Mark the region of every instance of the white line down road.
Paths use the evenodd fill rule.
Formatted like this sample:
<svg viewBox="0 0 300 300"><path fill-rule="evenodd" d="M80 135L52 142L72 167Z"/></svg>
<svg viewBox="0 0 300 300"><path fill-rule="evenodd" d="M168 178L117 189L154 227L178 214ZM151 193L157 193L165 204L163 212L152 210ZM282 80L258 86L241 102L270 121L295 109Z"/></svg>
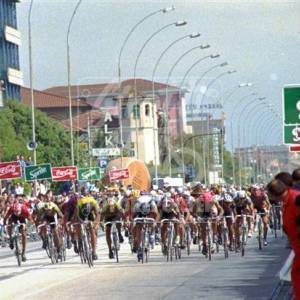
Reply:
<svg viewBox="0 0 300 300"><path fill-rule="evenodd" d="M289 252L285 248L286 239L270 237L268 246L259 251L256 238L252 238L248 243L245 257L241 257L240 253L230 252L229 259L225 260L221 247L219 254L214 254L212 261L208 261L203 255L199 253L197 247L193 245L191 256L187 256L183 249L181 261L166 262L160 251L160 245L151 252L149 263L143 264L137 263L136 256L131 254L128 243L121 245L120 256L120 263L108 259L108 253L103 235L98 240L98 253L99 260L95 262L95 268L89 269L87 265L82 265L78 256L74 254L73 250L69 250L66 262L52 265L41 246L40 242L30 243L26 261L21 267L16 267L16 259L8 249L0 249L0 300L39 300L98 299L131 299L223 299L268 299L272 293L278 280L277 275Z"/></svg>

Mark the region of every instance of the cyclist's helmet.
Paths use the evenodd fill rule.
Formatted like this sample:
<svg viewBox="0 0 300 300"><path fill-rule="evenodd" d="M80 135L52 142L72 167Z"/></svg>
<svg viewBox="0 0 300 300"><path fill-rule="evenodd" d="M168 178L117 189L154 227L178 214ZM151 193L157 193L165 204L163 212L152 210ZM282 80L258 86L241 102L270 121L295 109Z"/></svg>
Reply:
<svg viewBox="0 0 300 300"><path fill-rule="evenodd" d="M141 203L140 206L140 210L143 215L148 215L150 212L150 207L149 203Z"/></svg>
<svg viewBox="0 0 300 300"><path fill-rule="evenodd" d="M245 191L244 190L240 190L239 192L238 190L238 198L241 199L245 199L247 195Z"/></svg>
<svg viewBox="0 0 300 300"><path fill-rule="evenodd" d="M224 202L230 203L233 202L233 199L231 195L227 193L224 195Z"/></svg>
<svg viewBox="0 0 300 300"><path fill-rule="evenodd" d="M92 208L90 203L85 203L83 206L82 210L82 214L86 217L90 215Z"/></svg>

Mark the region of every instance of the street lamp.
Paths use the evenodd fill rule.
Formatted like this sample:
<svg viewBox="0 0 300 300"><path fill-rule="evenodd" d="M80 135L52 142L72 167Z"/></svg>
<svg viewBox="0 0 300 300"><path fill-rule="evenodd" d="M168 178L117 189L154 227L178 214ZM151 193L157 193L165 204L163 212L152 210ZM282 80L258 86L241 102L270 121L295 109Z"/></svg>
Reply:
<svg viewBox="0 0 300 300"><path fill-rule="evenodd" d="M155 171L155 179L157 179L157 158L156 143L155 124L155 115L154 111L155 97L155 84L154 80L156 71L161 60L168 50L177 43L182 40L188 38L192 39L200 37L202 35L199 33L191 33L193 34L184 35L184 36L177 39L170 44L169 45L161 54L158 59L154 67L152 74L152 106L153 126L153 137L154 151ZM169 109L165 110L168 111L168 110Z"/></svg>
<svg viewBox="0 0 300 300"><path fill-rule="evenodd" d="M164 30L172 26L179 27L185 26L188 23L185 21L176 21L178 22L173 22L166 25L162 27L158 30L153 33L144 43L139 51L135 61L134 72L134 92L135 104L135 108L134 113L136 117L135 121L136 141L136 158L140 157L139 156L138 149L138 120L137 109L138 105L137 98L137 87L136 72L139 59L144 49L149 42L158 34Z"/></svg>
<svg viewBox="0 0 300 300"><path fill-rule="evenodd" d="M32 128L32 142L33 142L35 146L33 150L33 160L35 166L37 162L36 151L36 144L35 123L35 107L34 100L33 79L33 72L32 51L32 41L31 22L32 8L34 0L31 0L30 5L28 19L28 37L29 57L29 68L30 84L31 104L31 108Z"/></svg>
<svg viewBox="0 0 300 300"><path fill-rule="evenodd" d="M201 62L209 58L214 59L219 57L221 55L217 54L211 54L203 57L202 57L194 62L188 69L184 75L179 87L180 87L180 98L182 98L182 91L184 83L186 79L189 74L193 69L196 66ZM170 70L168 74L166 86L166 98L167 100L169 79L170 79L173 71L176 66L182 59L185 55L189 53L194 49L200 49L202 50L210 48L210 45L206 44L204 45L200 45L200 47L196 47L189 50L179 57L179 58L174 64ZM170 178L172 173L172 168L170 163L171 159L171 154L170 156L171 148L170 150L169 123L167 127L168 133L168 148L169 168L169 172ZM181 133L181 138L182 168L183 174L185 173L184 158L184 154L183 133L183 129Z"/></svg>
<svg viewBox="0 0 300 300"><path fill-rule="evenodd" d="M69 109L70 129L70 134L71 154L71 165L74 166L74 153L73 134L73 122L72 117L73 119L72 112L72 102L70 76L71 78L71 71L70 52L70 45L69 41L70 33L73 21L79 7L82 1L83 0L79 0L76 5L72 15L69 22L67 34L67 64L68 84L68 91Z"/></svg>
<svg viewBox="0 0 300 300"><path fill-rule="evenodd" d="M164 14L175 10L175 6L170 6L172 7L168 7L154 11L144 17L138 22L134 25L125 38L120 50L118 58L118 78L120 93L121 91L121 58L126 45L129 39L136 29L149 18L157 14L162 13ZM122 108L122 98L120 95L119 100L119 110L120 130L120 144L123 145L123 129Z"/></svg>

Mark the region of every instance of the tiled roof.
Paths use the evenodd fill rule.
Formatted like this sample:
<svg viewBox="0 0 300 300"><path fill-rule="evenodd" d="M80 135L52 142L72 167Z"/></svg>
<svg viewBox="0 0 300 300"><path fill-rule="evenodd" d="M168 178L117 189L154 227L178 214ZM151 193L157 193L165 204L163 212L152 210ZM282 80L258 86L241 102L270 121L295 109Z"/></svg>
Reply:
<svg viewBox="0 0 300 300"><path fill-rule="evenodd" d="M87 131L88 125L88 120L89 118L90 125L91 127L96 126L102 127L104 125L105 113L99 111L93 110L91 110L74 117L73 116L72 122L73 120L73 131L78 132L80 132ZM119 124L118 119L113 116L112 117L112 121L109 125L110 128L118 128ZM65 128L69 130L70 128L70 123L69 119L61 121L60 121Z"/></svg>
<svg viewBox="0 0 300 300"><path fill-rule="evenodd" d="M76 98L80 97L84 98L90 96L110 94L118 94L121 90L123 95L134 94L134 79L129 79L121 82L121 86L117 83L92 84L88 85L79 85L71 87L71 95ZM152 81L148 80L140 79L136 79L137 87L137 91L138 95L143 95L147 92L152 91ZM45 90L45 92L65 97L68 95L68 86L56 86L58 87L53 87ZM161 83L155 82L155 90L159 90L168 88L179 90L179 88L174 86L168 85Z"/></svg>
<svg viewBox="0 0 300 300"><path fill-rule="evenodd" d="M69 107L69 102L67 98L62 96L52 94L48 92L42 91L34 90L34 102L35 108L39 109L46 108L59 108ZM22 87L21 90L21 102L27 106L31 106L31 92L29 88ZM83 100L80 101L76 100L72 100L72 107L91 107Z"/></svg>

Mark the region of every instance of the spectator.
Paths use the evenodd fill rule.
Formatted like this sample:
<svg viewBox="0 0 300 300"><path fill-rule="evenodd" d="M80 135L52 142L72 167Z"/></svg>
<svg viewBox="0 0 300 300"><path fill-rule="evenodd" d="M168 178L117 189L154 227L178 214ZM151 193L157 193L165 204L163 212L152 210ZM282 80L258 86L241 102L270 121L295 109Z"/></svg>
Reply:
<svg viewBox="0 0 300 300"><path fill-rule="evenodd" d="M296 169L295 169L292 174L293 182L293 188L299 191L300 191L300 168Z"/></svg>
<svg viewBox="0 0 300 300"><path fill-rule="evenodd" d="M15 194L18 195L23 195L24 193L24 188L22 184L23 183L17 183L16 187L15 188Z"/></svg>
<svg viewBox="0 0 300 300"><path fill-rule="evenodd" d="M300 300L300 192L290 188L279 179L274 179L268 184L267 189L271 198L279 200L283 202L283 229L287 236L290 242L292 248L295 254L294 260L293 262L291 275L293 288L296 300Z"/></svg>
<svg viewBox="0 0 300 300"><path fill-rule="evenodd" d="M287 187L292 188L294 184L292 175L290 173L286 172L282 172L278 173L275 177L275 179L279 180L284 183Z"/></svg>

